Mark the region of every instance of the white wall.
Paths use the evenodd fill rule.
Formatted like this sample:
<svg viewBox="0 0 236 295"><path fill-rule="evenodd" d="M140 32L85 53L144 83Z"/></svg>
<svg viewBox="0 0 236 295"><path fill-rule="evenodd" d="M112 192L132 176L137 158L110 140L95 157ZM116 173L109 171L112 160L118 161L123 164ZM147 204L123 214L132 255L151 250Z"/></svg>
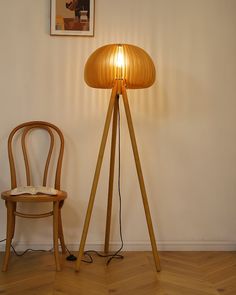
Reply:
<svg viewBox="0 0 236 295"><path fill-rule="evenodd" d="M136 44L150 53L156 65L158 81L150 89L129 91L129 97L154 225L157 239L164 249L235 249L236 209L236 80L236 0L148 0L144 3L140 0L96 0L95 38L50 36L50 1L13 0L0 2L0 90L1 107L0 126L0 191L7 189L10 183L6 146L7 137L11 129L19 123L30 120L45 120L56 124L62 129L66 140L66 150L63 173L62 188L68 191L69 196L63 211L66 241L72 247L79 242L98 152L110 91L89 88L83 81L83 69L87 58L96 48L105 44L116 42ZM123 203L123 231L125 244L130 249L144 249L149 242L137 179L125 119L122 114L122 169L121 180ZM107 192L109 147L107 148L87 243L96 244L103 242ZM15 240L22 244L50 247L51 239L51 219L33 221L19 220ZM0 239L5 238L6 212L3 200L0 204ZM117 201L115 201L113 221L112 242L118 242Z"/></svg>

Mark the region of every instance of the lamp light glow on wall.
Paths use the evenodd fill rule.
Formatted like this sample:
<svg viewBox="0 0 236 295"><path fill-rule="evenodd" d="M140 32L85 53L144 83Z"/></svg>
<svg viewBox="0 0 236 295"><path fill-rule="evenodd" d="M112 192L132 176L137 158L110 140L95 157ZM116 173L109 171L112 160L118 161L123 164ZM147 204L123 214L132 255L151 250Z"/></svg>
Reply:
<svg viewBox="0 0 236 295"><path fill-rule="evenodd" d="M150 87L155 82L155 67L149 55L142 49L136 46L127 44L110 44L99 48L89 57L86 63L84 73L84 78L87 84L94 88L112 89L111 96L109 104L98 157L92 186L86 215L76 265L76 271L79 271L81 261L83 254L93 207L99 178L104 153L112 116L113 114L110 162L110 167L108 193L108 198L105 241L104 252L108 253L109 249L109 245L111 218L114 172L117 125L117 117L119 98L120 94L123 99L125 111L137 172L141 193L151 244L156 270L160 272L160 262L157 249L147 196L138 151L128 100L126 89L138 89Z"/></svg>

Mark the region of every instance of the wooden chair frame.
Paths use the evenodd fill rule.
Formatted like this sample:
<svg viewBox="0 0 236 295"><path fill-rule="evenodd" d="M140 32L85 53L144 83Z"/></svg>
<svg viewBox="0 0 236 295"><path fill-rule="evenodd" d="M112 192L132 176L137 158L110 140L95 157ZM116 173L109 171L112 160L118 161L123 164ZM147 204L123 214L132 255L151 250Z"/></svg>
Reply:
<svg viewBox="0 0 236 295"><path fill-rule="evenodd" d="M43 175L43 186L47 185L49 167L55 145L54 135L55 133L59 137L60 145L56 168L54 189L58 190L57 195L46 195L40 194L36 196L34 195L28 195L24 194L15 196L11 196L11 190L2 192L1 197L5 202L7 210L7 230L6 239L5 254L3 262L2 271L7 271L10 255L10 249L15 230L15 222L16 216L24 218L42 218L50 216L53 216L53 242L54 254L56 266L56 270L60 271L59 254L59 248L58 240L59 238L62 250L62 253L66 253L66 248L64 240L62 222L61 213L61 209L67 196L66 192L60 190L61 170L64 151L64 138L62 133L58 127L50 123L42 121L32 121L30 122L22 123L12 130L8 139L8 151L11 179L11 189L17 188L17 181L15 163L13 152L13 137L21 131L21 142L26 174L26 180L27 186L32 185L32 182L28 157L26 143L27 134L33 129L42 129L49 133L50 139L50 144ZM41 214L33 214L17 212L17 202L28 202L32 203L51 202L53 205L52 211Z"/></svg>

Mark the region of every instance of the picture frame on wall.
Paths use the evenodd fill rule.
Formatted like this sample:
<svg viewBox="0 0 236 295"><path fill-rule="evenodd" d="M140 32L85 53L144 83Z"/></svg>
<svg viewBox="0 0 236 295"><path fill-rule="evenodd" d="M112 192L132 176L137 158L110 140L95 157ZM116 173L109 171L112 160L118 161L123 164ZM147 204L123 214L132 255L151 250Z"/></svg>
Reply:
<svg viewBox="0 0 236 295"><path fill-rule="evenodd" d="M78 36L94 36L94 4L95 0L51 0L51 35Z"/></svg>

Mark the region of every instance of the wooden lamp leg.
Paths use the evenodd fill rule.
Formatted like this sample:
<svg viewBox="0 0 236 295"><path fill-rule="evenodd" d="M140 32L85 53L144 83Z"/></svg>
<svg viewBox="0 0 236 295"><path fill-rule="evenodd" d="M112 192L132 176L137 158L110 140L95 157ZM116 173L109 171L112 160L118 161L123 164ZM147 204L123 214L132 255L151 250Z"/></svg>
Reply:
<svg viewBox="0 0 236 295"><path fill-rule="evenodd" d="M152 250L154 258L156 269L158 271L160 271L160 262L158 254L157 249L154 232L152 223L150 211L145 187L144 180L142 172L141 167L136 140L130 111L126 89L124 85L122 87L122 95L124 103L125 111L127 119L128 127L130 135L132 146L134 156L135 160L136 168L141 191L142 199L146 217L149 234L151 242Z"/></svg>
<svg viewBox="0 0 236 295"><path fill-rule="evenodd" d="M112 114L114 107L115 100L117 92L117 82L113 87L112 91L109 105L106 118L102 139L98 156L96 168L95 172L92 186L88 205L87 211L84 224L81 240L80 244L79 251L77 258L75 270L79 271L80 266L82 257L84 252L84 249L88 231L90 221L94 203L100 172L104 153L106 143Z"/></svg>
<svg viewBox="0 0 236 295"><path fill-rule="evenodd" d="M112 207L113 187L114 177L115 157L116 144L117 126L117 119L118 103L118 99L120 98L116 98L114 106L113 118L112 133L111 144L110 165L109 179L108 196L107 211L106 224L105 241L104 248L104 252L107 253L109 252L109 243L110 235L111 217Z"/></svg>

